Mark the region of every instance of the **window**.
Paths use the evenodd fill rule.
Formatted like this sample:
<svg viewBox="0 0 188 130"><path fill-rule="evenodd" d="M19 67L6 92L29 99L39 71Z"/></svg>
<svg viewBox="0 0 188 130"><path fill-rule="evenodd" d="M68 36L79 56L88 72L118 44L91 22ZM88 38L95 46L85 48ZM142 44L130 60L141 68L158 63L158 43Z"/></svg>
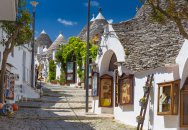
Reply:
<svg viewBox="0 0 188 130"><path fill-rule="evenodd" d="M100 90L99 97L100 107L112 107L113 103L113 78L110 76L106 74L100 77Z"/></svg>
<svg viewBox="0 0 188 130"><path fill-rule="evenodd" d="M160 83L157 85L159 85L158 92L158 115L176 115L178 114L179 98L179 81L181 80L176 80L176 81Z"/></svg>
<svg viewBox="0 0 188 130"><path fill-rule="evenodd" d="M181 99L180 100L181 104L180 107L181 105L180 114L181 112L180 117L180 126L184 128L188 128L188 77L185 82L181 91Z"/></svg>
<svg viewBox="0 0 188 130"><path fill-rule="evenodd" d="M123 74L119 79L118 83L119 87L119 101L120 105L133 104L133 98L134 100L133 93L133 75L129 75Z"/></svg>

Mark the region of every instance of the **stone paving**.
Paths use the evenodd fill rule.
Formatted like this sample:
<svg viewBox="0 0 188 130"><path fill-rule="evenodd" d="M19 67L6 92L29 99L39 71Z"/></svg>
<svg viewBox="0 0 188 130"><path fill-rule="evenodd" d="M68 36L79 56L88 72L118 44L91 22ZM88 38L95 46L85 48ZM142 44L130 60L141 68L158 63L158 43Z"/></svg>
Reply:
<svg viewBox="0 0 188 130"><path fill-rule="evenodd" d="M14 117L10 118L4 117L0 117L0 130L135 130L135 128L119 123L114 120L112 115L100 115L90 114L86 115L84 110L85 104L85 92L83 89L77 88L55 86L45 86L43 92L43 96L39 99L31 99L27 101L23 101L19 103L20 108L18 112L16 113ZM89 108L91 108L91 96L89 99L90 101Z"/></svg>

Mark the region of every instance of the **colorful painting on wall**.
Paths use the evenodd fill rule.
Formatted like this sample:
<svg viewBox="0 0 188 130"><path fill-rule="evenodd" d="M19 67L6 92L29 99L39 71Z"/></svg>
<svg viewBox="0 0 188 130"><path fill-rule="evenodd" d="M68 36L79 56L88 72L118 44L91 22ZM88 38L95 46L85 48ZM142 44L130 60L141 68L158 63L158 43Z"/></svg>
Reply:
<svg viewBox="0 0 188 130"><path fill-rule="evenodd" d="M133 75L127 75L123 74L119 79L119 94L120 92L119 97L119 99L120 105L131 104L133 104L133 97L134 99L133 94Z"/></svg>
<svg viewBox="0 0 188 130"><path fill-rule="evenodd" d="M113 84L113 78L111 76L107 75L104 75L100 77L100 93L99 97L100 101L100 106L103 107L112 107L113 101L112 95L113 93L113 86L112 88Z"/></svg>

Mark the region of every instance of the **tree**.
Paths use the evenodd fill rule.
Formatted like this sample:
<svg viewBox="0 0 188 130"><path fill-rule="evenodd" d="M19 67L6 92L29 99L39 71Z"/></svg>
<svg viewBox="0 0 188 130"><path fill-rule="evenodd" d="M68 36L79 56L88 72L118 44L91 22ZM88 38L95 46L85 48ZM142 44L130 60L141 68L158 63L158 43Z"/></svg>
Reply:
<svg viewBox="0 0 188 130"><path fill-rule="evenodd" d="M148 4L152 9L152 11L150 15L152 20L152 21L164 24L168 22L168 20L174 21L176 24L178 28L180 33L184 38L188 39L188 31L187 33L184 24L188 22L188 1L184 0L139 0L143 3L145 2L146 6ZM161 3L165 3L166 6L164 6L164 4Z"/></svg>
<svg viewBox="0 0 188 130"><path fill-rule="evenodd" d="M3 21L1 26L6 35L7 36L2 39L1 43L4 47L3 56L1 67L0 82L0 102L3 103L4 101L4 77L6 70L6 65L9 54L13 49L16 46L18 46L29 42L32 36L32 32L30 28L31 20L32 20L31 16L29 12L25 7L25 3L20 1L18 9L18 12L16 21L10 22L12 21Z"/></svg>
<svg viewBox="0 0 188 130"><path fill-rule="evenodd" d="M49 80L51 81L56 79L56 65L54 61L55 60L50 60L49 65Z"/></svg>
<svg viewBox="0 0 188 130"><path fill-rule="evenodd" d="M75 60L76 63L78 67L77 72L77 73L79 77L82 81L84 80L84 76L83 65L85 64L86 58L86 43L80 39L76 37L71 37L66 45L62 45L60 49L58 50L56 54L56 58L57 62L61 63L61 68L62 66L64 73L66 70L66 65L67 61L71 61ZM97 55L98 46L95 45L90 43L90 60L95 60L95 59Z"/></svg>

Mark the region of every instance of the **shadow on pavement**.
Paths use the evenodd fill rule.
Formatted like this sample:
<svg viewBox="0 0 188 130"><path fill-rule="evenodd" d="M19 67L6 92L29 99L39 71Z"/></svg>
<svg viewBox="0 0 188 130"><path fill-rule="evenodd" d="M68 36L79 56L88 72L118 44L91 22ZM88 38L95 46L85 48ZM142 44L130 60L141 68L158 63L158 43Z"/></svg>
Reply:
<svg viewBox="0 0 188 130"><path fill-rule="evenodd" d="M75 103L71 103L72 107L67 99L68 98L77 98L71 91L67 93L58 92L59 90L64 88L60 87L54 87L52 92L51 87L44 87L43 90L44 94L43 95L40 99L34 99L32 100L19 102L18 104L20 107L19 111L18 111L14 117L10 118L2 117L0 120L0 130L94 130L91 125L90 123L85 123L80 120L75 113L75 111L85 112L83 110L84 104L75 101Z"/></svg>

